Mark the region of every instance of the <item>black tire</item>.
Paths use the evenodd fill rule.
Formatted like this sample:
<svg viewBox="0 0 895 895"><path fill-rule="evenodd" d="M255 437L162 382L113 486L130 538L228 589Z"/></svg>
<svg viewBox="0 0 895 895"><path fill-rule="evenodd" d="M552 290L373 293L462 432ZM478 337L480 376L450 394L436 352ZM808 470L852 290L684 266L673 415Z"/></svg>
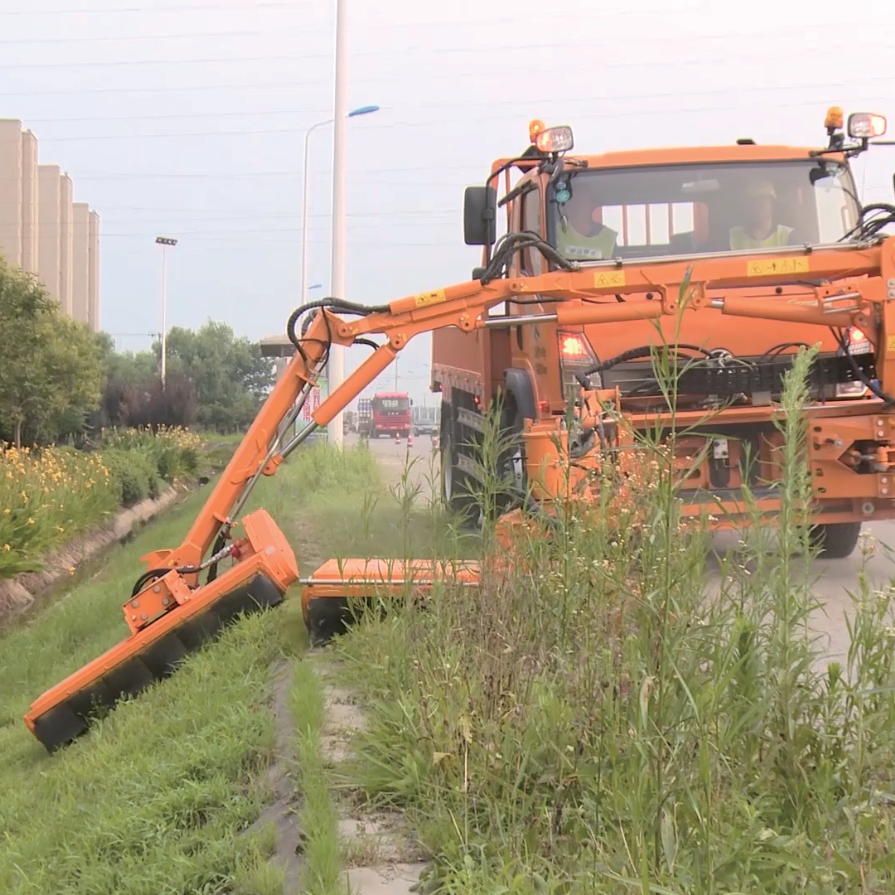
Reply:
<svg viewBox="0 0 895 895"><path fill-rule="evenodd" d="M454 410L448 402L442 402L441 415L441 427L440 476L442 500L449 511L461 517L467 523L476 513L476 502L473 495L468 492L468 476L457 466L458 450L454 440L455 427Z"/></svg>
<svg viewBox="0 0 895 895"><path fill-rule="evenodd" d="M811 529L811 539L813 544L819 548L819 557L833 559L844 559L851 555L857 545L862 527L862 522L847 522L845 523L832 523L816 525Z"/></svg>
<svg viewBox="0 0 895 895"><path fill-rule="evenodd" d="M511 490L507 493L501 494L498 500L498 511L502 515L524 504L527 486L527 478L525 470L524 416L511 393L506 398L501 421L502 438L510 442L500 459L500 468L498 472L500 479L512 480Z"/></svg>

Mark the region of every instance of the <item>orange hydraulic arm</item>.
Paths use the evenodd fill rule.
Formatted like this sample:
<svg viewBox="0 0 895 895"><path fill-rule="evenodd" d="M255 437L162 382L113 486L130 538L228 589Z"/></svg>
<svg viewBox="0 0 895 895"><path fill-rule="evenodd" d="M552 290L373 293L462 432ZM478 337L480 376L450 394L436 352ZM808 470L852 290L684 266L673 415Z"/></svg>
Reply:
<svg viewBox="0 0 895 895"><path fill-rule="evenodd" d="M317 313L301 341L303 351L297 352L260 412L182 544L174 550L161 550L142 558L151 567L198 568L221 528L230 524L244 504L248 489L263 474L273 474L281 460L317 427L325 426L389 366L414 335L451 325L466 330L545 322L569 325L641 320L676 314L682 284L689 283L688 310L713 309L727 315L840 327L859 326L875 344L881 387L895 384L895 240L895 236L875 246L713 257L693 262L656 262L625 266L612 262L566 272L554 272L532 277L493 280L485 285L476 280L392 301L387 307L347 321L326 309ZM281 448L275 440L279 426L297 416L296 404L316 381L317 370L330 342L346 346L376 333L387 339L321 403L312 416L313 424L305 428L291 444ZM733 295L709 300L706 292L806 280L827 284L816 287L816 300L786 304ZM542 306L555 305L553 312L520 317L487 317L487 311L498 303L527 296L539 296ZM592 301L621 292L642 298L621 303Z"/></svg>

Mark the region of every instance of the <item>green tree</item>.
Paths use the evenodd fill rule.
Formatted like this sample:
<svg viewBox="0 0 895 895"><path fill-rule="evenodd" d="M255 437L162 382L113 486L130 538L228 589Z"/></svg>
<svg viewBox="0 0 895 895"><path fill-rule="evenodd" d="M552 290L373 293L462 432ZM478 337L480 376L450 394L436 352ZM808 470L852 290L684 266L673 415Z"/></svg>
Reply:
<svg viewBox="0 0 895 895"><path fill-rule="evenodd" d="M34 276L10 265L0 258L0 410L0 436L20 446L26 441L48 441L83 428L88 414L99 402L102 384L102 368L100 348L95 338L85 327L62 314L59 306Z"/></svg>
<svg viewBox="0 0 895 895"><path fill-rule="evenodd" d="M225 432L237 431L249 425L259 410L261 402L274 382L273 362L261 356L260 346L244 337L236 337L231 327L219 322L209 321L196 331L175 327L170 330L167 340L167 370L182 372L192 380L198 405L198 424L204 428Z"/></svg>

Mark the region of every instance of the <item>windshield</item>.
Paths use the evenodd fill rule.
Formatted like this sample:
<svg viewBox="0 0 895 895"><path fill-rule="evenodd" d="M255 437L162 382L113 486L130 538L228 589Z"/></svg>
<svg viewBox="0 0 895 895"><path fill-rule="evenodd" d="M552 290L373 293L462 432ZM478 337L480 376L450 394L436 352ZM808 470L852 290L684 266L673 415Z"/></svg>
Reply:
<svg viewBox="0 0 895 895"><path fill-rule="evenodd" d="M631 258L810 244L831 244L841 239L857 222L859 209L851 176L846 167L828 160L799 160L792 162L727 163L578 171L568 178L571 195L566 203L551 202L550 238L564 256L571 260L585 261L616 257Z"/></svg>
<svg viewBox="0 0 895 895"><path fill-rule="evenodd" d="M382 398L376 400L376 405L379 410L386 414L392 414L401 413L407 411L409 407L409 398Z"/></svg>

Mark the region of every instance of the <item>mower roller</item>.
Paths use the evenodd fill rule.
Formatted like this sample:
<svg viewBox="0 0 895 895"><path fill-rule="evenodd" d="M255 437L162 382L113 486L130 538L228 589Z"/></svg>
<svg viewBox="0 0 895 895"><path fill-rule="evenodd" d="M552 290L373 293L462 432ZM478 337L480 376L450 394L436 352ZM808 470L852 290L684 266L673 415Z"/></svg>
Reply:
<svg viewBox="0 0 895 895"><path fill-rule="evenodd" d="M304 620L314 641L325 640L345 625L351 601L383 596L426 596L441 580L475 588L483 570L478 564L354 559L328 562L303 579L287 540L264 509L255 510L236 523L261 475L273 475L282 461L320 427L324 427L383 372L415 335L451 326L467 334L490 330L567 326L636 323L679 314L681 296L688 293L684 311L793 322L812 327L860 328L875 346L880 394L895 374L895 265L895 239L870 235L860 241L832 246L786 247L696 256L579 263L565 259L550 243L528 230L503 236L472 280L376 306L366 306L331 297L303 305L292 314L286 330L296 351L179 547L144 555L145 569L122 608L131 634L119 644L42 695L24 716L27 726L49 752L65 745L87 730L95 707L108 708L170 674L180 662L236 617L281 604L290 586L299 583ZM536 505L549 508L553 499L586 492L604 456L598 447L576 448L572 476L566 476L570 446L592 443L622 406L621 391L592 384L584 377L573 423L548 413L525 424L525 470ZM372 354L313 411L310 421L287 442L284 435L300 414L334 345L372 347ZM771 287L794 280L815 282L813 299L796 303L768 301L754 287ZM513 261L522 251L539 253L554 269L538 275L514 275ZM556 163L557 153L544 153L544 162ZM490 314L499 305L505 313Z"/></svg>

